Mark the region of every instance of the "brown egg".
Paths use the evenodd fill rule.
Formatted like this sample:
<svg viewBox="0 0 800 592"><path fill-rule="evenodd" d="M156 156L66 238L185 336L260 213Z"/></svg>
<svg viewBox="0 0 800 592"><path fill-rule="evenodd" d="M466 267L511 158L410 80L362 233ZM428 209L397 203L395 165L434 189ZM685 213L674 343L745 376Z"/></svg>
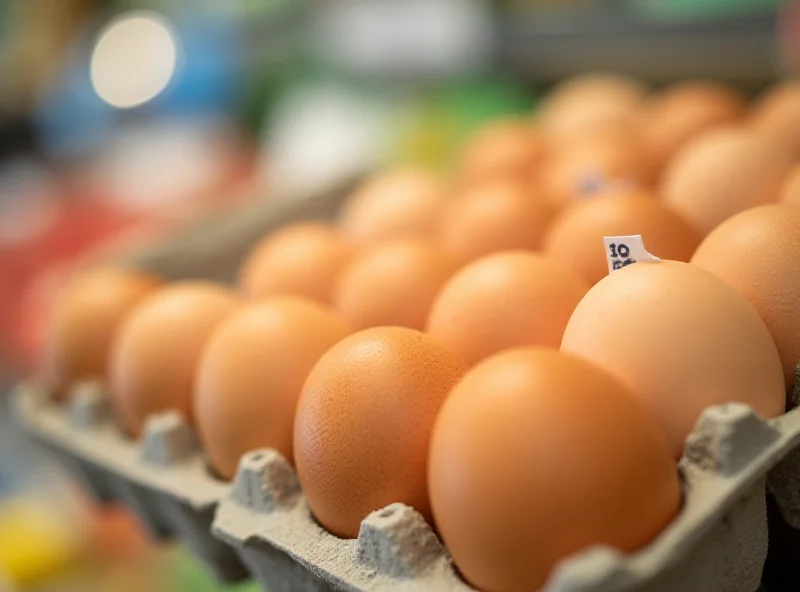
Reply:
<svg viewBox="0 0 800 592"><path fill-rule="evenodd" d="M570 118L566 119L559 130L550 130L547 139L553 149L561 149L568 150L571 145L584 142L587 137L598 136L618 136L636 140L637 145L643 143L645 122L642 110L634 110L622 109L618 106L609 104L608 108L610 112L599 117L600 114L594 113L598 108L594 106L592 114L598 118L585 121L580 119Z"/></svg>
<svg viewBox="0 0 800 592"><path fill-rule="evenodd" d="M711 81L696 80L677 84L669 87L653 99L647 110L645 131L648 146L656 167L661 170L686 143L705 132L719 126L733 123L741 118L744 114L746 106L745 100L739 93L728 87Z"/></svg>
<svg viewBox="0 0 800 592"><path fill-rule="evenodd" d="M543 252L551 258L569 266L591 286L607 275L608 271L603 240L604 236L642 235L649 252L660 258L685 261L690 259L700 241L700 237L685 220L654 199L651 195L642 193L622 195L612 194L592 196L561 211L550 227L544 241Z"/></svg>
<svg viewBox="0 0 800 592"><path fill-rule="evenodd" d="M417 169L396 169L377 175L363 184L346 203L340 218L340 224L343 235L354 244L361 245L389 239L432 236L438 224L441 210L448 196L448 188L442 178L428 171Z"/></svg>
<svg viewBox="0 0 800 592"><path fill-rule="evenodd" d="M467 183L496 178L511 178L525 180L529 179L539 167L545 153L546 145L541 133L528 121L511 119L494 122L480 129L468 139L461 156L459 168L461 179Z"/></svg>
<svg viewBox="0 0 800 592"><path fill-rule="evenodd" d="M513 347L531 345L558 348L564 329L575 307L588 290L588 285L574 272L564 265L536 254L520 251L506 251L479 259L461 270L446 284L435 301L427 325L428 333L460 355L471 365L496 352Z"/></svg>
<svg viewBox="0 0 800 592"><path fill-rule="evenodd" d="M307 379L297 409L294 438L294 450L299 479L313 514L329 532L341 537L356 538L361 521L370 513L394 502L401 502L413 507L431 521L426 471L430 433L439 407L454 384L466 370L465 363L428 336L408 328L385 327L365 330L344 339L323 355Z"/></svg>
<svg viewBox="0 0 800 592"><path fill-rule="evenodd" d="M330 347L351 333L350 325L333 310L312 300L295 297L276 297L249 305L222 322L212 335L205 349L197 372L194 411L198 432L212 466L226 480L234 477L240 457L246 452L260 448L275 448L288 460L293 461L293 435L295 411L302 387L313 366Z"/></svg>
<svg viewBox="0 0 800 592"><path fill-rule="evenodd" d="M510 180L498 180L477 185L454 202L443 218L440 234L441 244L460 262L464 263L494 252L511 249L526 249L535 250L540 247L542 237L554 213L554 209L550 204L527 185Z"/></svg>
<svg viewBox="0 0 800 592"><path fill-rule="evenodd" d="M769 329L781 355L786 386L790 387L794 384L795 370L800 359L800 309L797 305L797 296L800 292L800 205L788 204L771 204L744 211L723 223L708 235L692 258L692 263L717 275L735 288L755 307Z"/></svg>
<svg viewBox="0 0 800 592"><path fill-rule="evenodd" d="M53 321L46 336L43 372L45 379L57 396L64 396L70 385L76 381L94 379L105 380L107 374L110 348L113 337L126 315L144 298L155 290L161 283L160 279L144 272L113 268L100 268L93 270L88 270L74 280L56 306Z"/></svg>
<svg viewBox="0 0 800 592"><path fill-rule="evenodd" d="M245 261L240 273L240 285L245 295L251 299L282 295L304 296L325 303L330 303L338 274L349 260L351 249L337 231L331 225L315 222L304 222L288 226L266 237L254 247Z"/></svg>
<svg viewBox="0 0 800 592"><path fill-rule="evenodd" d="M533 591L543 586L556 562L591 545L607 545L625 552L635 551L655 537L677 513L681 502L680 480L666 440L646 407L624 385L598 367L576 357L554 351L526 347L497 354L470 370L452 390L437 418L431 442L429 476L431 503L438 530L466 581L486 592Z"/></svg>
<svg viewBox="0 0 800 592"><path fill-rule="evenodd" d="M783 372L777 349L764 322L750 303L723 280L694 265L672 261L632 264L607 276L592 288L577 307L565 330L561 349L592 361L619 378L648 405L666 434L675 458L682 454L685 439L702 411L709 406L729 402L746 403L763 417L773 417L783 412L785 403Z"/></svg>
<svg viewBox="0 0 800 592"><path fill-rule="evenodd" d="M547 96L543 111L555 108L563 108L562 105L573 103L589 102L593 99L601 98L608 101L615 101L631 106L637 106L646 95L647 89L639 82L633 78L609 72L595 72L572 76L564 80L551 89Z"/></svg>
<svg viewBox="0 0 800 592"><path fill-rule="evenodd" d="M401 239L386 242L365 250L345 269L340 278L334 299L334 305L356 329L387 325L401 326L422 330L434 299L443 285L456 270L455 260L439 245L424 239Z"/></svg>
<svg viewBox="0 0 800 592"><path fill-rule="evenodd" d="M203 348L215 328L238 307L238 301L235 294L223 287L208 282L188 281L179 282L164 288L142 301L127 317L114 339L110 363L110 383L112 399L116 413L126 430L136 437L140 434L145 420L151 414L172 409L179 411L192 422L192 399L195 382L195 372Z"/></svg>
<svg viewBox="0 0 800 592"><path fill-rule="evenodd" d="M644 88L632 79L610 74L593 74L571 78L563 82L550 92L543 103L540 115L540 122L543 130L553 141L562 141L580 136L588 130L599 127L620 127L639 126L638 111L646 92Z"/></svg>
<svg viewBox="0 0 800 592"><path fill-rule="evenodd" d="M782 83L772 88L755 106L751 121L754 129L758 133L781 146L796 157L800 155L800 80L791 80Z"/></svg>
<svg viewBox="0 0 800 592"><path fill-rule="evenodd" d="M663 177L662 194L666 204L687 219L703 236L726 219L739 212L754 206L776 201L783 183L790 170L792 160L788 154L768 141L743 128L729 127L716 129L697 138L684 147L669 165Z"/></svg>
<svg viewBox="0 0 800 592"><path fill-rule="evenodd" d="M780 198L782 202L787 203L800 204L800 165L795 165L783 185Z"/></svg>
<svg viewBox="0 0 800 592"><path fill-rule="evenodd" d="M648 186L651 180L653 169L647 153L642 143L642 138L636 134L611 132L588 134L555 150L544 166L538 186L555 207L561 207L581 198L586 191L585 186L613 182L623 181L640 186Z"/></svg>

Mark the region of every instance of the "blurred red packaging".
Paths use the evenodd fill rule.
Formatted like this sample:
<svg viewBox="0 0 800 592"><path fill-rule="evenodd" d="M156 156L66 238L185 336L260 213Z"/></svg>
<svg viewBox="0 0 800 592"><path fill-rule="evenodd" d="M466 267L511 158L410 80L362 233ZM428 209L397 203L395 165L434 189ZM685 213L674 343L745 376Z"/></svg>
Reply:
<svg viewBox="0 0 800 592"><path fill-rule="evenodd" d="M73 196L32 194L16 196L12 205L6 204L0 225L0 354L5 358L2 362L13 370L29 370L34 361L52 302L59 288L67 279L74 266L81 260L110 241L115 244L135 229L143 237L157 234L157 222L140 214L133 214L113 209L96 200L83 199Z"/></svg>

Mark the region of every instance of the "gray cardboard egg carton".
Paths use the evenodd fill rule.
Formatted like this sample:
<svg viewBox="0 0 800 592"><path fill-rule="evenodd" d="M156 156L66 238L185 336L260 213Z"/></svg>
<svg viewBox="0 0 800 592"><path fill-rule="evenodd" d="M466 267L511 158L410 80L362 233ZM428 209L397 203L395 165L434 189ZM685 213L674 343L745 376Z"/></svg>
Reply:
<svg viewBox="0 0 800 592"><path fill-rule="evenodd" d="M164 240L153 244L118 260L119 264L146 270L159 274L169 280L193 279L198 278L228 283L234 283L241 262L254 244L269 233L290 223L307 220L320 220L329 221L335 218L342 204L362 178L353 177L323 192L310 195L275 196L270 199L215 213L209 217L178 232Z"/></svg>
<svg viewBox="0 0 800 592"><path fill-rule="evenodd" d="M72 467L100 501L120 500L134 510L156 538L179 537L221 580L236 580L251 572L269 591L386 590L467 591L436 535L415 510L395 503L366 517L357 540L343 540L330 535L313 520L292 467L274 450L254 451L244 456L233 485L214 480L191 432L179 416L170 412L149 419L142 442L129 441L115 426L101 388L88 383L77 389L68 403L56 403L35 386L21 385L15 395L17 416L29 433ZM562 563L545 588L564 592L641 590L645 591L752 592L758 588L766 555L765 481L781 503L782 511L800 525L800 411L765 422L742 405L730 404L706 410L689 438L681 467L686 501L679 516L657 539L639 553L625 557L607 548L590 549ZM123 264L154 271L169 279L202 278L231 282L242 258L257 239L271 230L300 219L331 219L352 187L351 183L327 193L300 200L276 200L203 223L123 260Z"/></svg>
<svg viewBox="0 0 800 592"><path fill-rule="evenodd" d="M766 422L743 405L729 404L706 409L687 441L686 452L680 464L686 501L678 517L646 548L629 556L601 547L587 550L560 564L544 590L566 592L602 591L703 592L719 591L752 592L758 589L767 551L765 484L767 472L800 444L800 410ZM456 574L439 539L416 511L399 503L374 512L363 521L357 540L342 540L328 533L314 521L300 489L295 472L275 450L258 450L243 456L233 487L220 502L213 527L216 535L231 544L267 590L432 591L470 590Z"/></svg>
<svg viewBox="0 0 800 592"><path fill-rule="evenodd" d="M211 524L217 504L229 486L211 477L193 432L177 413L160 414L149 419L140 442L127 439L112 420L108 400L100 384L85 383L74 388L67 403L55 403L46 391L31 384L19 384L14 395L17 418L29 435L47 448L80 478L99 502L123 502L135 513L154 539L161 540L176 538L188 546L210 569L220 581L235 581L247 577L248 573L231 548L211 535ZM299 220L330 220L359 179L352 178L325 192L306 196L281 196L213 216L121 260L120 264L154 272L170 280L200 278L229 283L234 282L241 259L260 238L277 228Z"/></svg>
<svg viewBox="0 0 800 592"><path fill-rule="evenodd" d="M229 484L214 479L207 469L204 457L192 431L176 411L151 416L146 423L141 441L130 439L119 429L111 414L108 397L101 384L88 382L77 385L72 391L67 402L54 402L45 390L27 384L19 385L12 396L18 421L30 436L55 454L86 486L100 503L120 502L134 512L154 540L178 538L222 581L237 581L248 577L248 573L232 550L211 535L211 525L218 502L227 492Z"/></svg>

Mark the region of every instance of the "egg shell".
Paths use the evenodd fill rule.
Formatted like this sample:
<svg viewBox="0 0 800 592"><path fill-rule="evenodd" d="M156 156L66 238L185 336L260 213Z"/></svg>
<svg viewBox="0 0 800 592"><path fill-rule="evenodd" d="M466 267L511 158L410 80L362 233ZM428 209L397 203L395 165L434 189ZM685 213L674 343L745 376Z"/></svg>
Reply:
<svg viewBox="0 0 800 592"><path fill-rule="evenodd" d="M552 141L563 141L577 137L593 128L609 126L616 127L625 127L638 124L637 110L646 94L645 88L633 79L613 74L597 73L570 78L555 87L544 100L540 114L540 125Z"/></svg>
<svg viewBox="0 0 800 592"><path fill-rule="evenodd" d="M794 383L795 371L800 358L800 308L797 304L797 296L800 292L800 205L770 204L745 211L727 220L708 235L692 258L692 263L715 274L731 285L753 305L767 325L781 355L786 386L791 387Z"/></svg>
<svg viewBox="0 0 800 592"><path fill-rule="evenodd" d="M205 348L198 369L193 407L198 433L207 455L219 475L226 479L233 479L241 456L248 451L260 448L275 448L291 463L293 459L293 433L296 405L304 383L313 366L328 349L352 332L347 322L333 310L312 300L295 297L276 297L248 305L222 322L214 332Z"/></svg>
<svg viewBox="0 0 800 592"><path fill-rule="evenodd" d="M63 397L68 387L78 380L106 379L108 370L110 349L115 334L127 315L136 305L160 286L163 280L150 274L133 270L104 267L86 271L75 278L57 304L52 321L47 333L43 356L44 362L43 373L46 381L58 396Z"/></svg>
<svg viewBox="0 0 800 592"><path fill-rule="evenodd" d="M651 100L646 111L647 125L644 127L648 146L657 167L661 170L680 149L695 137L716 127L734 123L745 115L746 104L745 99L739 93L728 87L708 80L693 80L670 86Z"/></svg>
<svg viewBox="0 0 800 592"><path fill-rule="evenodd" d="M356 329L393 325L422 330L434 299L444 284L457 269L455 259L436 243L423 239L400 239L379 244L360 253L343 272L340 276L334 298L334 305Z"/></svg>
<svg viewBox="0 0 800 592"><path fill-rule="evenodd" d="M770 89L755 106L752 114L751 123L755 131L789 151L796 157L800 155L800 80L787 80Z"/></svg>
<svg viewBox="0 0 800 592"><path fill-rule="evenodd" d="M750 303L723 280L696 266L681 261L638 262L615 271L595 285L578 305L565 330L561 350L590 360L620 379L649 406L667 436L675 459L682 455L684 441L704 408L727 402L747 403L762 417L775 417L785 410L785 393L782 367L777 349L764 322Z"/></svg>
<svg viewBox="0 0 800 592"><path fill-rule="evenodd" d="M420 237L431 237L435 233L442 209L449 195L448 186L441 177L425 169L401 168L380 173L365 182L346 202L339 219L340 227L344 236L355 245L361 246L379 241L401 238Z"/></svg>
<svg viewBox="0 0 800 592"><path fill-rule="evenodd" d="M685 220L649 195L644 193L631 193L620 195L613 193L607 195L591 196L562 210L549 228L544 240L543 252L551 258L567 265L582 277L589 285L593 285L607 275L608 269L602 240L604 236L642 235L644 243L652 254L661 258L688 262L700 241L700 236Z"/></svg>
<svg viewBox="0 0 800 592"><path fill-rule="evenodd" d="M427 333L460 355L471 365L496 352L518 346L534 345L558 348L566 325L574 309L588 290L588 284L565 265L537 254L520 251L507 251L482 258L460 270L444 287L434 303L427 324Z"/></svg>
<svg viewBox="0 0 800 592"><path fill-rule="evenodd" d="M438 415L431 441L429 476L432 510L441 535L462 575L476 588L488 592L539 590L558 561L586 547L603 544L626 552L635 551L655 537L675 516L681 504L681 491L677 470L664 437L648 409L619 381L585 360L555 351L529 348L506 351L491 357L471 369L453 389Z"/></svg>
<svg viewBox="0 0 800 592"><path fill-rule="evenodd" d="M742 127L727 127L713 130L694 139L678 153L665 172L661 192L665 203L685 218L704 236L723 221L741 211L755 206L777 201L781 187L792 166L792 160L789 154L769 141Z"/></svg>
<svg viewBox="0 0 800 592"><path fill-rule="evenodd" d="M415 330L395 327L381 327L359 332L338 343L319 360L306 381L297 409L294 438L295 458L299 479L313 514L325 528L339 537L356 538L362 520L373 511L395 502L402 502L413 507L431 521L426 470L430 434L436 414L447 393L466 370L464 362L431 338Z"/></svg>
<svg viewBox="0 0 800 592"><path fill-rule="evenodd" d="M459 175L462 181L466 183L481 181L492 178L503 178L528 179L537 171L546 152L546 143L541 133L532 122L519 119L504 119L492 123L481 128L469 137L463 148L459 165Z"/></svg>
<svg viewBox="0 0 800 592"><path fill-rule="evenodd" d="M614 101L631 106L637 105L647 95L647 89L642 83L631 77L611 72L604 72L600 71L575 75L565 79L550 89L543 107L543 115L548 109L561 108L564 104L587 102L593 99L602 98L609 101Z"/></svg>
<svg viewBox="0 0 800 592"><path fill-rule="evenodd" d="M498 180L477 185L453 202L443 218L439 237L442 245L462 264L491 253L511 249L539 249L545 231L553 216L555 210L550 204L527 185L510 180Z"/></svg>
<svg viewBox="0 0 800 592"><path fill-rule="evenodd" d="M781 193L780 201L784 203L800 204L800 165L796 165L785 181Z"/></svg>
<svg viewBox="0 0 800 592"><path fill-rule="evenodd" d="M167 286L142 301L128 316L116 335L112 346L110 366L110 390L116 414L124 428L134 436L139 436L146 418L153 413L175 409L181 412L188 421L193 421L192 404L196 369L204 346L215 328L238 307L239 302L233 292L210 282L186 281Z"/></svg>
<svg viewBox="0 0 800 592"><path fill-rule="evenodd" d="M327 224L315 222L302 222L290 225L264 238L251 250L240 271L239 283L244 294L250 299L288 295L303 296L325 303L330 303L338 275L350 258L351 249L335 228Z"/></svg>

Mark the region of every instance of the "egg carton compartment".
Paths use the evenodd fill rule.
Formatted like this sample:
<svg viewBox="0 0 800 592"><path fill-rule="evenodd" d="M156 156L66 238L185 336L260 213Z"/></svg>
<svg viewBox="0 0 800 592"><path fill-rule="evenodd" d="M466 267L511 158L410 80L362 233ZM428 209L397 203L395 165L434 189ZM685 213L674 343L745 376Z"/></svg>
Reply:
<svg viewBox="0 0 800 592"><path fill-rule="evenodd" d="M544 590L579 592L598 591L709 592L714 591L751 592L758 590L767 553L766 474L800 443L800 411L796 410L774 420L765 421L744 405L731 403L706 409L688 438L686 452L679 465L684 485L684 505L678 516L653 542L635 554L625 555L606 547L595 547L561 562ZM472 589L459 578L446 550L432 529L414 509L397 503L371 513L362 523L358 539L344 540L327 533L313 518L301 490L294 469L274 449L252 451L242 458L233 486L219 504L213 526L214 534L231 545L267 590L346 590L355 592L405 590L455 591Z"/></svg>
<svg viewBox="0 0 800 592"><path fill-rule="evenodd" d="M211 525L218 502L227 492L229 485L213 478L206 467L205 460L192 431L177 411L155 415L148 420L141 440L137 442L125 436L113 421L107 395L99 383L81 383L73 389L67 403L54 402L45 390L31 385L19 385L13 394L14 407L18 420L30 437L54 453L86 486L100 503L120 502L134 512L154 540L164 541L176 538L186 545L220 581L240 581L250 574L230 548L211 535Z"/></svg>

